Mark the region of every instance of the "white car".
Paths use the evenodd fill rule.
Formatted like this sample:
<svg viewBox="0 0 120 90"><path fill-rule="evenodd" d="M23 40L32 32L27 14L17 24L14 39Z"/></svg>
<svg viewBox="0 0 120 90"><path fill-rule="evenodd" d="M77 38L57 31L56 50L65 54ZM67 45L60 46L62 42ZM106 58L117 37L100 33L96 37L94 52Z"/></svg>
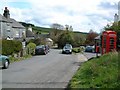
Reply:
<svg viewBox="0 0 120 90"><path fill-rule="evenodd" d="M62 51L63 55L64 53L68 54L72 54L72 48L69 46L64 46Z"/></svg>

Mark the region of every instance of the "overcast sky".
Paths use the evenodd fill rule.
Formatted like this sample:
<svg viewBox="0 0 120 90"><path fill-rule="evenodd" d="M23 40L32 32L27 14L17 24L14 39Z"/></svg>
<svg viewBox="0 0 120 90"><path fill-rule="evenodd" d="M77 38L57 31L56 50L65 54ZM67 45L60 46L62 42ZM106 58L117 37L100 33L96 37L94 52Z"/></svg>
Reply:
<svg viewBox="0 0 120 90"><path fill-rule="evenodd" d="M92 29L97 32L101 32L99 31L108 23L110 23L114 21L114 14L118 12L117 9L118 11L117 5L119 0L0 0L0 14L3 14L4 7L7 6L10 11L10 16L18 21L23 21L28 23L32 23L37 26L49 27L52 23L58 23L64 25L69 24L67 25L72 25L74 31L87 32L89 32L90 29Z"/></svg>

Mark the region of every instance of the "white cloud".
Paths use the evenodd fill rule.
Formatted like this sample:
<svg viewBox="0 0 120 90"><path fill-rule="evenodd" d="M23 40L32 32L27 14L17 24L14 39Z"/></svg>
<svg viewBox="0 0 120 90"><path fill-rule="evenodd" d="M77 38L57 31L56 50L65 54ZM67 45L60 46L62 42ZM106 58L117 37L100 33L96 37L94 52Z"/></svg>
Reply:
<svg viewBox="0 0 120 90"><path fill-rule="evenodd" d="M22 0L6 0L5 4L8 5L9 9L10 9L11 17L19 21L24 21L31 22L37 25L42 26L47 26L50 24L55 23L59 23L63 25L68 24L73 26L74 30L80 31L85 32L83 31L87 32L91 29L92 29L99 32L101 28L102 28L108 23L113 21L114 13L117 13L117 10L113 9L104 9L99 6L101 2L110 2L111 5L113 5L119 1L117 0L25 0L22 2L28 2L31 4L31 8L19 8L19 5L17 8L12 6L11 5L10 7L8 2L19 2ZM3 4L2 6L4 6Z"/></svg>

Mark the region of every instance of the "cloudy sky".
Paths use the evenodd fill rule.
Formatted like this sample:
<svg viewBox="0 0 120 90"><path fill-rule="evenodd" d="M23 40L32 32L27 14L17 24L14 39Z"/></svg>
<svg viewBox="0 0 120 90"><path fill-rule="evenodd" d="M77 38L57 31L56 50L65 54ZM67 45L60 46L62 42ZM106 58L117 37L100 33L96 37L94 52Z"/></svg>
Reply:
<svg viewBox="0 0 120 90"><path fill-rule="evenodd" d="M53 23L58 23L62 25L67 25L65 24L72 25L74 31L86 32L89 32L90 29L92 29L97 32L100 32L103 27L109 23L112 23L114 20L114 14L118 12L117 9L118 9L117 6L119 0L0 0L0 14L3 14L4 7L7 6L10 11L10 16L18 21L23 21L28 23L32 23L36 25L36 26L49 27Z"/></svg>

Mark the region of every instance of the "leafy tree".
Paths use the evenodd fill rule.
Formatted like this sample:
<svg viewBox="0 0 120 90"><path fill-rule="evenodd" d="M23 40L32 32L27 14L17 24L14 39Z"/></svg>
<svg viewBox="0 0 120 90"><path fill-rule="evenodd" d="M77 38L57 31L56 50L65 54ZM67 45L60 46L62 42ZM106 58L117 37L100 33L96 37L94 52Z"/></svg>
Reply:
<svg viewBox="0 0 120 90"><path fill-rule="evenodd" d="M59 36L62 34L63 30L59 30L55 29L50 32L50 37L54 42L55 43L59 42L58 41Z"/></svg>
<svg viewBox="0 0 120 90"><path fill-rule="evenodd" d="M117 47L120 51L120 20L119 22L115 22L112 24L113 25L109 27L105 26L105 30L111 30L116 32L117 34Z"/></svg>
<svg viewBox="0 0 120 90"><path fill-rule="evenodd" d="M63 30L64 28L64 26L60 24L57 23L53 23L51 26L51 28L59 30Z"/></svg>
<svg viewBox="0 0 120 90"><path fill-rule="evenodd" d="M87 36L85 43L85 44L92 45L94 44L94 38L98 36L98 34L92 30L90 30L88 35Z"/></svg>
<svg viewBox="0 0 120 90"><path fill-rule="evenodd" d="M78 47L81 45L83 45L85 41L85 37L81 34L75 34L74 32L74 36L72 37L74 37L74 41L73 46Z"/></svg>
<svg viewBox="0 0 120 90"><path fill-rule="evenodd" d="M69 31L65 31L59 36L58 41L58 48L62 48L64 45L68 43L73 45L74 40L73 35L73 33Z"/></svg>
<svg viewBox="0 0 120 90"><path fill-rule="evenodd" d="M27 41L27 44L31 43L35 43L36 45L40 45L45 44L45 42L44 38L39 38L35 39L31 39L28 43Z"/></svg>
<svg viewBox="0 0 120 90"><path fill-rule="evenodd" d="M114 22L111 26L108 24L103 28L107 31L108 30L117 31L115 32L120 32L120 21L118 22Z"/></svg>

